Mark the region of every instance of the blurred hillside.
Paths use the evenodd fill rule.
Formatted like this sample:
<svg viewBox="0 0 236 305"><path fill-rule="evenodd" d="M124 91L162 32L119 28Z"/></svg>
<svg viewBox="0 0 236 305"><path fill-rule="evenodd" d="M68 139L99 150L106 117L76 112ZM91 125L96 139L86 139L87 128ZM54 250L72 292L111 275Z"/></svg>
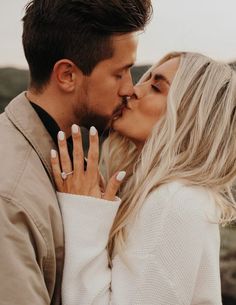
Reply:
<svg viewBox="0 0 236 305"><path fill-rule="evenodd" d="M12 68L7 68L9 67L5 68L0 68L0 113L3 112L5 107L10 100L21 92L25 90L27 88L29 80L29 73L27 70L23 70ZM134 83L136 83L144 73L150 66L149 65L146 65L142 66L137 66L133 67L131 72L133 77ZM230 64L236 71L236 61Z"/></svg>
<svg viewBox="0 0 236 305"><path fill-rule="evenodd" d="M236 71L236 61L231 63L230 62L230 66Z"/></svg>
<svg viewBox="0 0 236 305"><path fill-rule="evenodd" d="M29 76L29 72L26 70L21 70L13 68L4 68L0 69L0 114L4 109L7 104L13 97L17 95L21 92L25 90L26 90L28 82Z"/></svg>
<svg viewBox="0 0 236 305"><path fill-rule="evenodd" d="M28 84L29 80L29 72L26 70L21 70L13 68L0 68L0 113L4 111L4 109L10 100L21 92L27 89ZM149 67L150 66L137 66L132 69L132 73L135 84L141 76Z"/></svg>
<svg viewBox="0 0 236 305"><path fill-rule="evenodd" d="M133 82L136 84L141 77L150 67L150 65L145 65L141 66L136 66L131 69L132 79L133 77Z"/></svg>

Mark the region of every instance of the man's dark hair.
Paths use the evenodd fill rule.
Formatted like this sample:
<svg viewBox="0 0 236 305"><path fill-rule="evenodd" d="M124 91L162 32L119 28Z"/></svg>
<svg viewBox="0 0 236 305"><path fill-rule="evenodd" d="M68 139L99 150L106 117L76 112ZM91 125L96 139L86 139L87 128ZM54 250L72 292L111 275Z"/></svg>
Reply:
<svg viewBox="0 0 236 305"><path fill-rule="evenodd" d="M128 33L143 30L150 18L152 11L151 0L33 0L27 5L25 15L23 18L23 43L25 55L28 62L31 76L31 86L40 89L49 81L51 73L56 62L61 59L65 58L74 62L85 75L90 75L96 65L101 61L113 57L113 48L111 40L112 35Z"/></svg>

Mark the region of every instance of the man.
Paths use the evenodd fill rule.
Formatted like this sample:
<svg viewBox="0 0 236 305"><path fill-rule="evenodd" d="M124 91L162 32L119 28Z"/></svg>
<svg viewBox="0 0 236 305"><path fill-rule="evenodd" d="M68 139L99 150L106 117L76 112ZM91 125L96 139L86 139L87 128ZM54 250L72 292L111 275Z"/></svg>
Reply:
<svg viewBox="0 0 236 305"><path fill-rule="evenodd" d="M28 62L31 77L29 90L13 99L0 117L0 241L1 245L0 258L0 297L2 305L51 304L60 305L60 290L64 252L62 220L55 192L50 165L50 149L56 148L57 132L62 129L67 137L71 135L70 128L73 123L89 127L94 124L100 132L108 123L121 104L123 98L133 94L133 86L129 69L135 61L137 42L137 32L143 29L151 14L150 0L111 0L107 1L89 0L33 0L28 4L24 18L23 43L26 58Z"/></svg>

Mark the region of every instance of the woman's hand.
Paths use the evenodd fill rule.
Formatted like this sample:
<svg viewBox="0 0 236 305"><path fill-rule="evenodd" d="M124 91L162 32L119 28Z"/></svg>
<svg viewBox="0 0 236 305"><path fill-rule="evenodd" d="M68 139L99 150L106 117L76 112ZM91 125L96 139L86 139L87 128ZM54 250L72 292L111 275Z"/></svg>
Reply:
<svg viewBox="0 0 236 305"><path fill-rule="evenodd" d="M72 127L73 151L73 164L72 166L68 151L67 144L64 132L60 131L58 135L59 156L55 150L51 150L51 161L53 173L57 189L60 192L89 196L109 200L114 200L121 183L125 176L125 172L119 172L110 179L105 190L102 191L100 187L100 176L98 168L99 158L99 140L97 131L95 127L90 127L90 143L87 162L87 169L84 171L84 154L82 144L81 132L78 126L74 124Z"/></svg>

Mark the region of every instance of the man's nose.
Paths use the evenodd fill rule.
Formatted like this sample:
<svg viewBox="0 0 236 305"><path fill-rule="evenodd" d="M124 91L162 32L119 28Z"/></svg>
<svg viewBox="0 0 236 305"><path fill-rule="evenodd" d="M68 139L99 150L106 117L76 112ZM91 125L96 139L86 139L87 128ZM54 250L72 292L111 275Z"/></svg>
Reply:
<svg viewBox="0 0 236 305"><path fill-rule="evenodd" d="M123 78L121 86L119 91L119 95L123 97L126 96L132 96L134 93L134 87L131 74L130 73L125 77Z"/></svg>

